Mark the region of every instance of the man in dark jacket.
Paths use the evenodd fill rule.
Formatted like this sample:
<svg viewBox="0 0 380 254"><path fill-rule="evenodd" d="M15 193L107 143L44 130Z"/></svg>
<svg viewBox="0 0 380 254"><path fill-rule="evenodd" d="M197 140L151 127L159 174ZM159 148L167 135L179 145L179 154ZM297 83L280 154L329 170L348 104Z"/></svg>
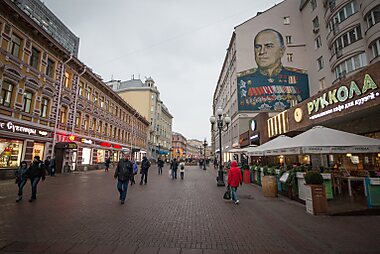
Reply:
<svg viewBox="0 0 380 254"><path fill-rule="evenodd" d="M172 173L172 179L177 179L177 171L179 163L178 162L176 158L174 158L171 165Z"/></svg>
<svg viewBox="0 0 380 254"><path fill-rule="evenodd" d="M143 183L143 179L146 185L147 183L148 172L150 165L150 163L148 159L144 156L141 164L141 175L142 173L141 178L140 185L144 184ZM145 177L145 181L144 179Z"/></svg>
<svg viewBox="0 0 380 254"><path fill-rule="evenodd" d="M127 153L124 153L123 156L118 163L118 164L115 171L114 178L117 178L118 180L117 188L120 194L120 198L119 199L122 205L123 204L124 204L126 198L129 180L133 173L133 164L129 161L129 157Z"/></svg>
<svg viewBox="0 0 380 254"><path fill-rule="evenodd" d="M157 163L158 167L158 174L162 174L162 169L164 165L164 161L160 158L159 158Z"/></svg>
<svg viewBox="0 0 380 254"><path fill-rule="evenodd" d="M32 188L32 195L30 200L28 201L31 202L32 202L36 200L37 188L37 186L41 178L42 178L43 182L45 179L45 170L44 163L41 161L39 156L35 156L33 161L29 168L28 173L28 178L30 179Z"/></svg>

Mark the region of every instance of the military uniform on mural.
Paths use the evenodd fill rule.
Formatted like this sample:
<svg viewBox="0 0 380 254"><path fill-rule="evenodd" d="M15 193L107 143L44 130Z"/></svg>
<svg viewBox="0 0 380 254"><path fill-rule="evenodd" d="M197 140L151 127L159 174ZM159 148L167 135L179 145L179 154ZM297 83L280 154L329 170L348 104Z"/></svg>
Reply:
<svg viewBox="0 0 380 254"><path fill-rule="evenodd" d="M308 78L306 72L300 69L289 67L281 67L273 76L268 76L257 68L255 68L242 72L238 74L238 88L239 108L248 110L253 108L256 110L283 110L290 107L293 103L301 101L309 97Z"/></svg>

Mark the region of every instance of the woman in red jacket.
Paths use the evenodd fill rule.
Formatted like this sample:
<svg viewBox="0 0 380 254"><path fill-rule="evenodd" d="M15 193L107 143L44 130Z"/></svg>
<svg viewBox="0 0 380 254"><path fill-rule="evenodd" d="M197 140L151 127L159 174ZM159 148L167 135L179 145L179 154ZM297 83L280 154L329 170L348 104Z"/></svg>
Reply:
<svg viewBox="0 0 380 254"><path fill-rule="evenodd" d="M234 204L238 204L239 202L236 192L239 185L240 184L242 183L242 176L240 168L237 167L237 163L236 161L232 161L231 163L231 167L228 173L228 184L231 188L231 194L232 200L236 203Z"/></svg>

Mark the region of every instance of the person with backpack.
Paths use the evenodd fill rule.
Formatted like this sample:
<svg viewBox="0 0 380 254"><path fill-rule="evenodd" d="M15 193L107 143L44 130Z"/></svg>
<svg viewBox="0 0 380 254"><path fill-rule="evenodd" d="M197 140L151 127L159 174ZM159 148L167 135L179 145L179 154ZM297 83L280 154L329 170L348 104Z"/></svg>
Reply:
<svg viewBox="0 0 380 254"><path fill-rule="evenodd" d="M178 166L178 162L176 158L174 158L171 165L172 175L172 179L174 179L172 180L177 179L177 172Z"/></svg>
<svg viewBox="0 0 380 254"><path fill-rule="evenodd" d="M147 184L148 171L150 166L151 165L149 161L146 157L147 156L144 156L141 164L141 176L140 185L142 185L144 180L145 185L146 184Z"/></svg>
<svg viewBox="0 0 380 254"><path fill-rule="evenodd" d="M116 178L118 179L117 188L120 194L119 199L121 204L124 204L125 202L126 197L127 193L128 185L130 178L133 173L133 166L129 158L128 154L124 153L123 156L118 163L115 172L114 176L115 180Z"/></svg>
<svg viewBox="0 0 380 254"><path fill-rule="evenodd" d="M27 181L27 177L28 171L27 163L26 161L22 161L19 168L15 171L16 180L16 184L18 184L18 196L16 200L16 202L18 202L22 200L23 188L25 185Z"/></svg>
<svg viewBox="0 0 380 254"><path fill-rule="evenodd" d="M35 156L33 161L28 170L28 178L30 179L32 188L32 195L30 200L29 201L29 202L33 202L36 200L37 190L37 186L40 180L44 181L45 179L45 170L44 163L41 161L39 156Z"/></svg>
<svg viewBox="0 0 380 254"><path fill-rule="evenodd" d="M183 161L181 161L179 165L180 171L180 175L182 181L184 179L185 167L185 162Z"/></svg>
<svg viewBox="0 0 380 254"><path fill-rule="evenodd" d="M137 161L132 161L133 167L133 172L130 179L131 183L131 185L136 184L134 177L135 177L135 176L138 172L138 166L136 162Z"/></svg>

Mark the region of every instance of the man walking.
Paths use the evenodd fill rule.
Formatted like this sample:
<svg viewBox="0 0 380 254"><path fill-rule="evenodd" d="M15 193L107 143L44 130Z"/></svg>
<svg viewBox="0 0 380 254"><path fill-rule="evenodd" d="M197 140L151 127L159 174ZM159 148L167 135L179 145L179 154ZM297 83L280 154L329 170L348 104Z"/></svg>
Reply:
<svg viewBox="0 0 380 254"><path fill-rule="evenodd" d="M242 176L240 168L237 167L237 163L235 160L231 162L231 167L228 173L228 184L231 188L231 197L235 204L239 204L239 200L237 196L237 191L239 184L241 184L243 179Z"/></svg>
<svg viewBox="0 0 380 254"><path fill-rule="evenodd" d="M142 173L141 178L140 185L142 185L144 180L145 185L146 184L147 184L148 171L150 166L150 163L148 159L144 156L141 164L141 175Z"/></svg>
<svg viewBox="0 0 380 254"><path fill-rule="evenodd" d="M36 200L37 190L37 186L41 178L42 178L43 182L45 179L45 169L42 161L41 161L39 156L35 156L33 161L29 168L28 173L28 178L30 179L32 188L32 195L30 200L28 201L31 202L32 202Z"/></svg>
<svg viewBox="0 0 380 254"><path fill-rule="evenodd" d="M120 194L120 195L119 199L121 204L124 204L126 198L129 180L133 173L133 166L131 162L129 161L128 154L124 152L123 156L118 163L115 171L114 178L118 178L117 188Z"/></svg>
<svg viewBox="0 0 380 254"><path fill-rule="evenodd" d="M177 172L178 166L178 162L176 158L174 158L171 165L172 173L172 179L177 179Z"/></svg>
<svg viewBox="0 0 380 254"><path fill-rule="evenodd" d="M158 167L158 174L162 174L162 169L164 165L164 161L159 158L157 163Z"/></svg>
<svg viewBox="0 0 380 254"><path fill-rule="evenodd" d="M108 157L105 161L105 172L108 172L109 170L110 165L111 161L110 157Z"/></svg>

